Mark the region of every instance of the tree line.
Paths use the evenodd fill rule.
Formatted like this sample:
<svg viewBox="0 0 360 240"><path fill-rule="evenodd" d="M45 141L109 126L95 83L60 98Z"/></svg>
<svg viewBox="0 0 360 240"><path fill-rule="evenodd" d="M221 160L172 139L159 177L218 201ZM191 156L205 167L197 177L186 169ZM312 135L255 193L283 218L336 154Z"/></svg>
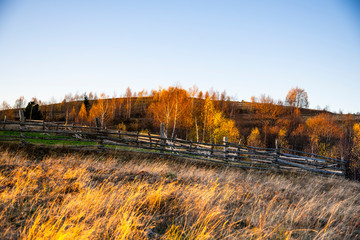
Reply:
<svg viewBox="0 0 360 240"><path fill-rule="evenodd" d="M309 103L307 94L305 90L297 87L290 90L283 101L273 99L269 96L252 97L250 102L235 102L224 92L220 93L212 90L203 92L195 86L187 90L179 86L171 86L150 91L132 92L129 86L122 97L113 96L111 97L103 93L99 95L91 92L87 94L66 94L61 103L46 102L33 98L27 105L23 97L17 99L13 108L4 101L2 105L2 118L13 119L15 113L14 109L25 108L26 119L43 119L47 121L62 121L67 124L72 123L84 125L94 125L94 118L98 117L102 126L122 130L150 132L159 133L160 122L164 124L167 137L174 137L183 138L188 140L218 143L222 141L223 136L227 136L229 141L244 144L260 147L274 147L276 138L283 147L290 148L330 157L352 159L351 166L359 170L360 144L360 126L352 114L344 115L335 114L325 111L317 111L308 109Z"/></svg>

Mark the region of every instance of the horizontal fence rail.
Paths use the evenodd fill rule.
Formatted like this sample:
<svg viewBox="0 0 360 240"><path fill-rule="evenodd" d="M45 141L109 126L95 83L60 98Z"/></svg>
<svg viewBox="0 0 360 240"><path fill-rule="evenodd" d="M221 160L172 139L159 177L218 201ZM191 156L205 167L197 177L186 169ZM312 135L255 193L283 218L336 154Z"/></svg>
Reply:
<svg viewBox="0 0 360 240"><path fill-rule="evenodd" d="M279 146L276 142L276 148L264 148L242 145L228 142L226 136L221 144L216 144L196 142L175 138L167 138L162 125L160 135L124 132L124 131L109 130L101 128L98 119L96 122L98 127L91 127L40 122L26 122L20 112L20 122L16 121L3 121L0 125L0 142L16 142L23 146L30 144L45 144L62 145L72 149L84 149L102 151L106 149L128 151L142 151L148 153L166 155L171 155L225 164L232 167L266 170L284 171L311 172L316 174L345 176L346 168L346 161L322 156L290 149Z"/></svg>

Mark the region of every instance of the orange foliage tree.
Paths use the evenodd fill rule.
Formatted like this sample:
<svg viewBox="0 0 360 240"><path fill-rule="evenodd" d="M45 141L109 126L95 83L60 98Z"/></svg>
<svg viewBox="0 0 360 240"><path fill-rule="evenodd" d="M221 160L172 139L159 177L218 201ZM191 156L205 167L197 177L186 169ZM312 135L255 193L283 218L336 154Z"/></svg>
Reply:
<svg viewBox="0 0 360 240"><path fill-rule="evenodd" d="M307 108L309 105L307 92L303 89L298 88L300 87L296 87L294 88L293 88L288 92L285 103L290 106L294 107L303 108Z"/></svg>
<svg viewBox="0 0 360 240"><path fill-rule="evenodd" d="M274 142L274 139L270 139L271 133L271 127L276 126L278 121L286 114L286 110L283 105L281 101L276 101L270 97L263 94L259 99L252 97L252 102L250 107L255 114L255 118L263 128L263 141L264 145L270 145L271 142Z"/></svg>
<svg viewBox="0 0 360 240"><path fill-rule="evenodd" d="M173 138L177 127L188 127L190 124L190 116L188 112L191 102L189 97L187 91L179 87L170 87L167 89L159 89L159 91L154 92L153 101L148 110L149 115L155 120L156 124L164 123L165 127L165 133L169 136L170 132Z"/></svg>
<svg viewBox="0 0 360 240"><path fill-rule="evenodd" d="M73 106L71 111L69 115L69 119L74 122L77 121L77 115L76 111L75 106Z"/></svg>
<svg viewBox="0 0 360 240"><path fill-rule="evenodd" d="M352 162L351 160L351 165L350 167L354 169L360 169L360 123L358 123L353 125L353 146L351 151L354 158Z"/></svg>
<svg viewBox="0 0 360 240"><path fill-rule="evenodd" d="M316 152L323 155L327 155L331 152L328 151L335 145L337 139L341 138L341 131L339 125L335 122L333 117L329 114L323 113L306 120L306 124L308 128L308 133L310 138L311 148L311 152Z"/></svg>
<svg viewBox="0 0 360 240"><path fill-rule="evenodd" d="M93 121L98 116L101 124L101 126L105 127L113 115L112 113L113 109L111 108L111 104L109 99L106 99L106 95L104 94L105 93L101 94L99 99L94 103L90 110L89 115L89 122Z"/></svg>
<svg viewBox="0 0 360 240"><path fill-rule="evenodd" d="M83 124L87 119L87 114L86 107L84 103L82 103L78 116L78 118L81 124Z"/></svg>

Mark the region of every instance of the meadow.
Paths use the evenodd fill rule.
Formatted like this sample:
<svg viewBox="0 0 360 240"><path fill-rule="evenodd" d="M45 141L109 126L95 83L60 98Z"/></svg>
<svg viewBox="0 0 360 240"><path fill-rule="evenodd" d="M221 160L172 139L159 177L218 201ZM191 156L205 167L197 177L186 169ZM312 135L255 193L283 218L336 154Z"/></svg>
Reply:
<svg viewBox="0 0 360 240"><path fill-rule="evenodd" d="M360 239L360 183L343 179L302 174L282 174L266 172L245 171L180 159L155 157L139 153L122 153L115 155L108 154L60 153L38 155L21 151L2 149L0 153L0 239Z"/></svg>

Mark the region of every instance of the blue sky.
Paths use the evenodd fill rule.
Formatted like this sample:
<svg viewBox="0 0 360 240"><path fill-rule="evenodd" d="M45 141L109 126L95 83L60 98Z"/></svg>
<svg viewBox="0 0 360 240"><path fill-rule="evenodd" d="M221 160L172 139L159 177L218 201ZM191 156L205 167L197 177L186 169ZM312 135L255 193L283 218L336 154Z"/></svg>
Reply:
<svg viewBox="0 0 360 240"><path fill-rule="evenodd" d="M11 104L22 94L28 101L34 96L43 100L49 100L53 97L60 101L66 93L87 92L124 93L127 86L136 91L156 89L160 86L167 87L178 83L187 89L195 84L202 90L212 89L225 92L239 100L250 100L251 96L269 95L276 99L284 99L289 89L296 86L303 88L308 92L311 108L330 106L331 111L360 112L359 96L360 84L360 6L356 0L324 0L308 1L304 0L282 1L278 0L228 1L196 0L186 1L80 1L0 0L0 101L5 100Z"/></svg>

